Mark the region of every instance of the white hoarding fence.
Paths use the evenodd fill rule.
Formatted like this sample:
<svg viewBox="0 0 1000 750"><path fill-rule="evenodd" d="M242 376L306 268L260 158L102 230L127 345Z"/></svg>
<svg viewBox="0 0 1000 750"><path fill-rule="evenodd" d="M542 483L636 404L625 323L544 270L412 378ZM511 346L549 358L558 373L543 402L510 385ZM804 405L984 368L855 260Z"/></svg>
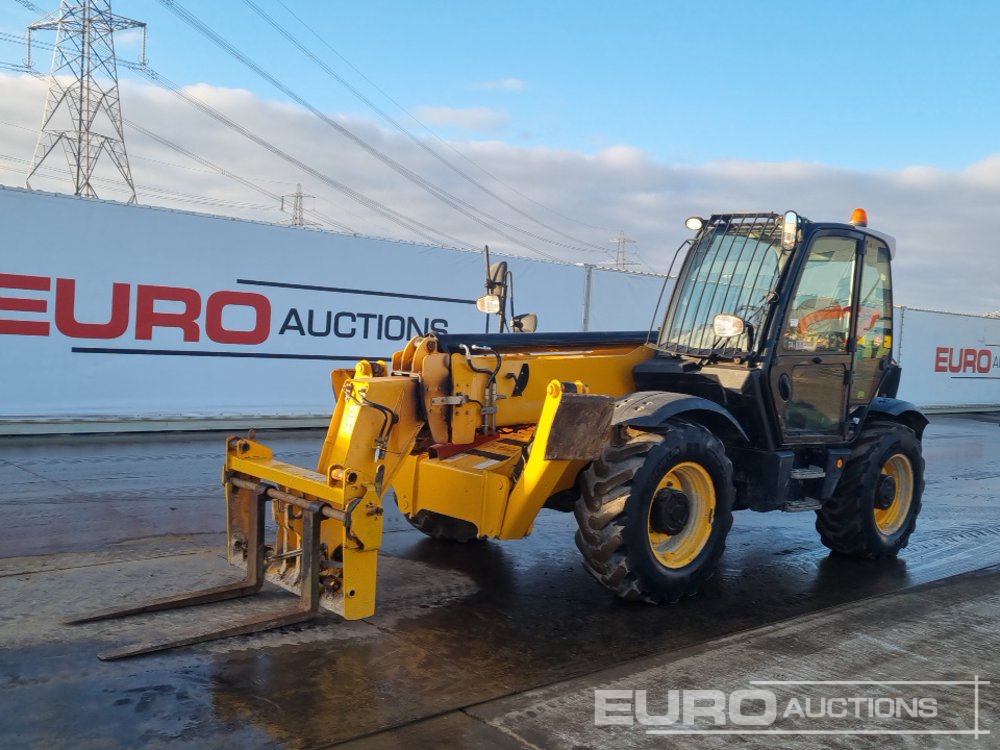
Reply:
<svg viewBox="0 0 1000 750"><path fill-rule="evenodd" d="M306 417L329 414L333 404L329 370L352 365L361 358L387 358L412 336L430 332L472 332L484 330L487 318L476 310L475 299L484 292L484 257L477 253L0 188L0 382L4 398L0 413L0 432L61 421L142 421L174 424L179 421L222 419L239 424L245 416ZM585 273L583 267L505 257L514 276L518 312L537 312L541 331L582 330ZM630 329L644 328L663 279L658 277L602 271L590 303L602 325Z"/></svg>
<svg viewBox="0 0 1000 750"><path fill-rule="evenodd" d="M476 310L475 299L483 293L484 257L477 253L0 188L0 433L130 426L135 430L209 423L233 425L322 418L333 408L330 369L351 366L361 358L387 358L412 336L429 332L477 332L485 329L486 317ZM904 368L899 396L928 409L1000 409L1000 319L898 308L893 351ZM646 330L663 286L663 277L506 257L514 277L518 313L537 312L541 331Z"/></svg>
<svg viewBox="0 0 1000 750"><path fill-rule="evenodd" d="M653 321L656 302L664 283L664 278L623 273L591 266L586 269L590 273L589 296L585 295L584 330L598 331L605 330L631 330L648 329L659 326L660 320ZM664 300L668 299L672 286L671 280L664 293ZM658 315L664 311L662 303Z"/></svg>
<svg viewBox="0 0 1000 750"><path fill-rule="evenodd" d="M903 369L899 396L930 410L973 410L1000 409L1000 319L905 308L899 308L896 325L898 344L897 356Z"/></svg>

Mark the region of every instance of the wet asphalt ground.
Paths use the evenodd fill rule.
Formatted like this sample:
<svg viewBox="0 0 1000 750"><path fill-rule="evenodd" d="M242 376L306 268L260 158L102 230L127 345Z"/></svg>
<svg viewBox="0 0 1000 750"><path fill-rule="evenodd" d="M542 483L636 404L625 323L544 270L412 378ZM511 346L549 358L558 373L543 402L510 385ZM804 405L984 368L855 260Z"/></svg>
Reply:
<svg viewBox="0 0 1000 750"><path fill-rule="evenodd" d="M813 658L812 674L838 675L863 669L860 650L843 653L843 645L867 633L890 651L955 653L953 668L937 663L933 679L965 679L980 657L984 677L995 661L950 639L960 630L987 644L1000 610L995 595L1000 576L986 569L1000 564L1000 417L993 415L935 416L925 436L927 486L917 532L899 559L870 564L829 555L819 542L811 513L737 514L719 573L697 598L664 608L616 601L581 569L573 540L573 516L544 511L531 537L519 542L448 545L426 539L390 510L380 565L378 613L365 621L345 622L330 614L313 623L120 662L99 662L95 653L135 641L183 634L282 605L291 595L268 586L261 597L67 628L59 620L87 610L224 582L239 576L222 559L225 523L220 474L225 436L216 434L0 438L0 748L320 748L355 739L357 747L517 747L678 746L641 744L642 734L592 732L592 689L645 669L660 669L721 688L747 671L747 652L765 676ZM284 460L312 467L323 439L320 430L260 433ZM904 646L900 622L919 628L925 611L930 641L913 636ZM705 747L757 747L740 737L719 737ZM930 615L943 607L958 614L935 626ZM794 647L827 627L821 646ZM1000 746L1000 733L979 738L976 747ZM730 654L734 638L756 646ZM865 663L885 657L875 649Z"/></svg>

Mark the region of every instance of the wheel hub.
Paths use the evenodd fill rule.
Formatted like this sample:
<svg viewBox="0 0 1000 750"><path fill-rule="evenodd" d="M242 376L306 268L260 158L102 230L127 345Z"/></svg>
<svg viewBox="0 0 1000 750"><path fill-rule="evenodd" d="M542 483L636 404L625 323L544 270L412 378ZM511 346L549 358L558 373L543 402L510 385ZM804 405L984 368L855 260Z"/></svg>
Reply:
<svg viewBox="0 0 1000 750"><path fill-rule="evenodd" d="M897 485L896 480L893 476L887 475L882 475L877 488L875 502L875 507L880 510L886 510L891 507L895 499L897 492Z"/></svg>
<svg viewBox="0 0 1000 750"><path fill-rule="evenodd" d="M654 497L652 511L650 515L650 523L655 531L673 536L683 531L690 518L690 502L687 496L681 491L670 488L665 488L658 491Z"/></svg>

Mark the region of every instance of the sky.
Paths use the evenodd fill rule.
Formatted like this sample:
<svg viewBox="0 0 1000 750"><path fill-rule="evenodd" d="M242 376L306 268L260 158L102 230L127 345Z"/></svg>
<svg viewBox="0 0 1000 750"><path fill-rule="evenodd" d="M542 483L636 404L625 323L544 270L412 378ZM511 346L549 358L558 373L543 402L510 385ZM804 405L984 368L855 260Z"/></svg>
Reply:
<svg viewBox="0 0 1000 750"><path fill-rule="evenodd" d="M148 56L153 69L324 175L465 244L575 262L607 262L618 230L627 233L633 269L665 272L688 215L741 210L796 211L815 220L846 220L856 204L868 208L872 226L898 237L897 303L970 313L1000 309L1000 267L990 227L1000 200L1000 101L991 78L1000 65L1000 3L972 0L961 2L722 2L455 2L252 0L324 63L326 71L284 39L242 0L180 3L286 87L283 93L214 44L160 1L115 0L114 12L149 23ZM134 71L120 70L125 117L278 195L302 182L311 207L358 233L424 240L225 128ZM125 133L141 202L282 221L274 201L166 148L130 127ZM21 185L45 101L44 83L0 69L0 183ZM405 178L344 135L343 129L405 169L489 216L479 223ZM36 15L14 0L0 0L0 32L20 34ZM138 59L138 34L124 31L117 41L121 59ZM406 128L413 138L401 133L333 76L338 76ZM0 62L20 63L24 48L0 40ZM36 49L35 66L47 74L50 53ZM65 190L54 177L40 188ZM303 107L303 102L329 118L326 123ZM473 175L489 194L458 172Z"/></svg>

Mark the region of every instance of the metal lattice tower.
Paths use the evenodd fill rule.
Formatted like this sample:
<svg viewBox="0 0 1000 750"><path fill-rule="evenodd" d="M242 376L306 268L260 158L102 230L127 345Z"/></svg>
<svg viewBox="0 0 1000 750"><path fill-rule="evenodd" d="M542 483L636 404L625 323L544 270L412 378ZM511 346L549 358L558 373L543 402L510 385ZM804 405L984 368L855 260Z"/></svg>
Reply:
<svg viewBox="0 0 1000 750"><path fill-rule="evenodd" d="M624 231L620 231L618 237L610 241L617 244L617 248L615 264L616 270L626 270L628 265L635 265L635 262L626 260L626 244L634 244L635 241L626 237Z"/></svg>
<svg viewBox="0 0 1000 750"><path fill-rule="evenodd" d="M297 188L295 193L290 195L285 195L281 197L281 210L286 213L286 199L290 199L291 207L290 213L292 217L288 224L295 227L317 226L316 222L306 221L304 214L304 198L315 198L315 196L303 194L301 184L297 184Z"/></svg>
<svg viewBox="0 0 1000 750"><path fill-rule="evenodd" d="M112 15L110 0L61 1L60 9L28 27L30 68L31 36L33 32L54 30L56 34L47 101L37 143L25 185L30 189L32 179L49 156L61 145L69 167L76 196L98 197L91 182L102 153L111 161L130 192L129 203L136 203L136 194L126 151L114 43L114 32L139 28L143 35L141 63L145 65L146 23Z"/></svg>

